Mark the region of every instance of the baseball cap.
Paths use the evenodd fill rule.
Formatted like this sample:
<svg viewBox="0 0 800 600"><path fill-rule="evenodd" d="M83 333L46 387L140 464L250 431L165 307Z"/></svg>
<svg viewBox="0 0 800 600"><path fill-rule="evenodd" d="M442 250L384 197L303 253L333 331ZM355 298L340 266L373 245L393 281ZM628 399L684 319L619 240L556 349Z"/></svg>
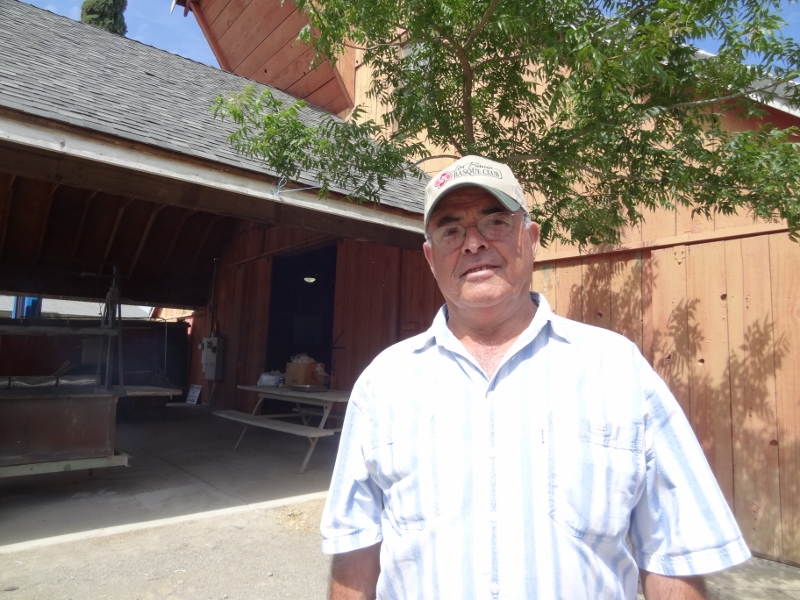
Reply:
<svg viewBox="0 0 800 600"><path fill-rule="evenodd" d="M500 201L504 207L513 212L527 205L524 192L510 168L506 165L480 156L470 155L461 158L432 178L426 187L426 195L424 211L424 225L427 229L430 216L438 202L447 194L456 189L469 186L477 186L487 191Z"/></svg>

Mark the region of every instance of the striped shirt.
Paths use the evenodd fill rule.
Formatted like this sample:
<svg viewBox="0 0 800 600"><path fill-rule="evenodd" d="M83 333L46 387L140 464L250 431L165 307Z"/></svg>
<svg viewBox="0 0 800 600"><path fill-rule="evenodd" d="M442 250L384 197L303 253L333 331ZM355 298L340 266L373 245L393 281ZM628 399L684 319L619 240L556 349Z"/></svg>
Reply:
<svg viewBox="0 0 800 600"><path fill-rule="evenodd" d="M342 553L382 542L377 597L381 599L630 599L636 598L638 568L665 575L704 574L745 561L750 554L684 414L668 389L630 341L614 333L555 316L541 294L531 294L539 309L530 325L509 350L494 377L488 377L447 327L446 306L438 313L429 331L384 350L361 375L351 396L330 491L322 520L323 552Z"/></svg>

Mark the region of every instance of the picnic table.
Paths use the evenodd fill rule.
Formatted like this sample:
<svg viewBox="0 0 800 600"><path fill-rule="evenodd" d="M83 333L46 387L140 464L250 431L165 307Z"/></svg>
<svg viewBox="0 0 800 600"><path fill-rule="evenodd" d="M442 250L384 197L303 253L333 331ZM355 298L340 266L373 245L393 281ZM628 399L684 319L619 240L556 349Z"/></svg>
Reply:
<svg viewBox="0 0 800 600"><path fill-rule="evenodd" d="M337 403L346 403L349 399L350 393L345 391L314 389L308 390L290 387L274 387L251 385L237 385L238 389L257 393L259 399L252 413L233 410L215 411L214 415L243 423L244 428L233 450L238 449L249 426L259 427L307 437L310 443L310 447L298 473L304 473L319 438L329 436L341 431L341 429L326 429L325 425L332 409ZM280 400L295 404L292 413L259 415L264 399ZM320 417L320 422L315 426L310 424L309 417ZM288 418L300 418L303 424L280 420Z"/></svg>

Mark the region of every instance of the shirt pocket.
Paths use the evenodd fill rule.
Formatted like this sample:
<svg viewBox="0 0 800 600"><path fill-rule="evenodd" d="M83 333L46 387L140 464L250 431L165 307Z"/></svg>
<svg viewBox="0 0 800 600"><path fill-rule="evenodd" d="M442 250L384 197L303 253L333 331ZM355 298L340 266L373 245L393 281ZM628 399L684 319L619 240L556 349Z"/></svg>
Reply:
<svg viewBox="0 0 800 600"><path fill-rule="evenodd" d="M435 516L435 504L428 490L431 476L430 467L420 451L419 432L413 433L407 430L392 431L390 439L384 439L374 445L367 466L374 480L381 488L383 492L385 515L393 527L400 530L423 530L429 520Z"/></svg>
<svg viewBox="0 0 800 600"><path fill-rule="evenodd" d="M610 541L626 535L629 527L630 517L637 491L639 475L639 466L644 434L643 426L634 424L629 425L600 420L570 419L563 423L551 413L547 427L548 440L549 510L551 518L573 536L589 541Z"/></svg>

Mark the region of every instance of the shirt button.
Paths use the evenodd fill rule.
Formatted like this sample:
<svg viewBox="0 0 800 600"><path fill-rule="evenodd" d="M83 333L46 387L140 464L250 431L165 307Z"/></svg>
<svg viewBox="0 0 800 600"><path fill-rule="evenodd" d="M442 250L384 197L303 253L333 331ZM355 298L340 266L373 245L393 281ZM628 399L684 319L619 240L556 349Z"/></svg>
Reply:
<svg viewBox="0 0 800 600"><path fill-rule="evenodd" d="M491 593L494 594L499 594L500 588L499 584L495 583L492 583L489 588Z"/></svg>
<svg viewBox="0 0 800 600"><path fill-rule="evenodd" d="M495 523L497 520L497 513L494 511L493 511L489 513L489 518L490 522Z"/></svg>
<svg viewBox="0 0 800 600"><path fill-rule="evenodd" d="M495 448L491 448L488 452L488 456L493 459L496 458L496 450Z"/></svg>

